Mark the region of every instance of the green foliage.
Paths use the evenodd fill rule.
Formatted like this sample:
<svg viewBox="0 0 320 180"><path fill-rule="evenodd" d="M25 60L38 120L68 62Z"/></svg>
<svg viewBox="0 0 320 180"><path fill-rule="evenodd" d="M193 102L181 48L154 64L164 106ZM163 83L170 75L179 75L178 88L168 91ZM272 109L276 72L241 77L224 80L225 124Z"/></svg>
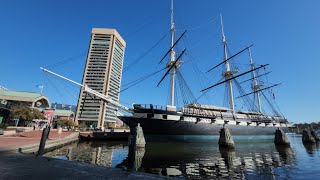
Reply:
<svg viewBox="0 0 320 180"><path fill-rule="evenodd" d="M83 129L87 128L87 125L85 123L82 123L77 126L81 129Z"/></svg>
<svg viewBox="0 0 320 180"><path fill-rule="evenodd" d="M1 123L0 125L0 129L7 129L8 125L9 124Z"/></svg>
<svg viewBox="0 0 320 180"><path fill-rule="evenodd" d="M13 118L17 119L30 121L34 119L45 119L45 118L44 114L37 109L36 108L24 107L14 107L11 109L11 113L10 115L13 120Z"/></svg>
<svg viewBox="0 0 320 180"><path fill-rule="evenodd" d="M76 123L71 120L58 120L57 123L58 125L63 126L77 126Z"/></svg>
<svg viewBox="0 0 320 180"><path fill-rule="evenodd" d="M313 122L311 123L302 123L294 124L295 127L297 127L302 131L304 129L313 129L315 130L320 129L320 122Z"/></svg>

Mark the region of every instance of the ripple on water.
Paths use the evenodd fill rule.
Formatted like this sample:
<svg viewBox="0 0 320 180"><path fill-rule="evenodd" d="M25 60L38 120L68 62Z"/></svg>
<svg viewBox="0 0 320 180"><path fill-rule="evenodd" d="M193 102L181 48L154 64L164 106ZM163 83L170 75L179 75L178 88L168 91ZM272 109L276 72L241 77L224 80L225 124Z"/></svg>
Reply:
<svg viewBox="0 0 320 180"><path fill-rule="evenodd" d="M250 141L243 141L237 144L235 150L229 150L219 149L217 143L148 143L145 149L139 150L132 156L128 157L129 150L126 142L82 142L63 147L54 151L47 153L46 156L52 157L60 159L78 161L112 167L121 168L125 170L133 170L165 176L182 177L189 179L209 179L213 178L228 179L272 179L276 178L285 179L317 179L320 175L320 168L319 164L320 160L319 144L309 145L301 143L301 136L289 136L291 147L276 147L272 141L266 141L250 143Z"/></svg>

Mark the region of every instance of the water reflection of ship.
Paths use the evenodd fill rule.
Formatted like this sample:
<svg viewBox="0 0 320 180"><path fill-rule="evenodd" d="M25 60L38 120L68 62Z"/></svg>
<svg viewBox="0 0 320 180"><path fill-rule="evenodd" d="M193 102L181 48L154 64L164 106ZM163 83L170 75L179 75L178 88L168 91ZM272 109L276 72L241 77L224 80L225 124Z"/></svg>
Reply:
<svg viewBox="0 0 320 180"><path fill-rule="evenodd" d="M320 143L318 142L316 143L303 143L304 148L305 146L306 152L310 155L314 155L315 151L320 148Z"/></svg>
<svg viewBox="0 0 320 180"><path fill-rule="evenodd" d="M149 143L143 153L131 153L135 157L129 157L116 167L124 167L131 163L131 167L139 171L167 176L178 176L190 179L202 177L205 178L215 178L225 177L242 179L249 176L253 178L259 174L259 177L264 176L268 179L274 179L275 177L274 168L284 164L290 165L293 161L294 157L291 147L277 148L272 144L268 145L270 151L266 150L266 146L255 146L256 148L249 150L245 148L240 149L237 151L233 150L221 149L218 150L218 147L210 143L171 143Z"/></svg>
<svg viewBox="0 0 320 180"><path fill-rule="evenodd" d="M106 144L105 142L81 142L83 143L73 144L69 145L59 149L46 154L47 156L56 157L56 158L70 160L83 162L100 165L108 167L112 167L121 162L122 160L123 159L118 160L119 158L115 156L115 154L119 156L124 156L124 154L127 154L127 147L122 144L123 143L111 142Z"/></svg>
<svg viewBox="0 0 320 180"><path fill-rule="evenodd" d="M128 154L127 158L122 161L121 163L116 165L117 168L121 168L128 171L139 171L139 169L141 166L143 157L144 157L145 152L145 148L138 148L132 147L130 146L128 150Z"/></svg>
<svg viewBox="0 0 320 180"><path fill-rule="evenodd" d="M249 144L248 143L238 144L236 150L219 149L217 145L213 143L148 143L145 149L143 148L132 151L128 150L128 147L125 142L120 143L114 142L110 143L102 142L84 142L86 143L73 144L47 154L48 156L61 157L66 157L70 160L74 160L84 162L101 165L108 167L116 167L131 171L137 171L168 176L184 177L189 179L210 178L234 178L241 179L248 178L254 179L258 177L264 179L275 179L275 168L284 165L289 166L294 163L295 155L290 147L286 147L274 146L274 144L266 142ZM285 172L281 173L289 178L289 172ZM310 146L312 151L318 146Z"/></svg>
<svg viewBox="0 0 320 180"><path fill-rule="evenodd" d="M276 146L276 148L280 156L281 160L281 162L283 162L285 164L292 164L293 162L294 157L294 153L292 149L290 147L286 146Z"/></svg>

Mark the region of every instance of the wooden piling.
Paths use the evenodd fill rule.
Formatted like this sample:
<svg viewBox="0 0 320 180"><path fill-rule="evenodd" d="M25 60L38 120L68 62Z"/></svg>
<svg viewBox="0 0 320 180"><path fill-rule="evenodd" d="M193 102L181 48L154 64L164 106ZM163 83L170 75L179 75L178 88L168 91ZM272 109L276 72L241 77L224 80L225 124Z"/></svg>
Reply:
<svg viewBox="0 0 320 180"><path fill-rule="evenodd" d="M46 141L49 135L50 128L46 127L45 129L44 127L42 134L40 142L38 151L37 156L41 155L39 156L41 156L45 153L44 152Z"/></svg>
<svg viewBox="0 0 320 180"><path fill-rule="evenodd" d="M320 139L315 131L313 129L310 131L312 136L315 140L316 141L320 141Z"/></svg>
<svg viewBox="0 0 320 180"><path fill-rule="evenodd" d="M223 127L220 131L219 143L219 147L228 148L233 148L231 149L235 148L235 144L232 137L230 132L229 129L224 127L224 129Z"/></svg>
<svg viewBox="0 0 320 180"><path fill-rule="evenodd" d="M315 138L311 135L310 131L306 130L303 130L302 135L302 139L303 143L315 143L316 142Z"/></svg>
<svg viewBox="0 0 320 180"><path fill-rule="evenodd" d="M275 133L275 136L274 141L275 145L282 145L289 146L290 144L290 143L286 135L282 130L278 128Z"/></svg>
<svg viewBox="0 0 320 180"><path fill-rule="evenodd" d="M146 142L145 141L143 130L141 126L140 127L140 123L138 123L136 127L132 128L130 128L129 142L129 146L134 146L139 148L142 147L142 148L145 147Z"/></svg>

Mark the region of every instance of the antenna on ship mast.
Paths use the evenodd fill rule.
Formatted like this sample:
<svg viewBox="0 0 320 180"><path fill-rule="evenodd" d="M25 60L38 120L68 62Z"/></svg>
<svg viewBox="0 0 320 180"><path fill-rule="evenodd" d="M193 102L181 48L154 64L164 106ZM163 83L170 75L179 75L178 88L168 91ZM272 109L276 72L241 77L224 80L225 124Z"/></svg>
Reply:
<svg viewBox="0 0 320 180"><path fill-rule="evenodd" d="M170 89L170 105L173 106L174 106L175 102L174 103L175 82L175 73L176 69L174 66L171 70L171 74ZM175 32L174 17L173 0L171 0L171 47L175 46L174 45ZM170 54L171 52L171 55L169 63L168 62L167 67L170 67L175 60L175 53L174 48L172 48Z"/></svg>
<svg viewBox="0 0 320 180"><path fill-rule="evenodd" d="M227 50L227 43L226 38L224 33L224 29L222 15L220 14L221 23L222 39L223 44L224 48L224 54L225 62L226 72L223 73L223 78L224 76L226 80L232 78L233 74L237 73L237 71L231 70L230 69L230 65L228 61L227 62L228 57ZM232 85L232 80L229 80L227 83L229 94L229 101L231 112L233 113L235 112L233 92Z"/></svg>
<svg viewBox="0 0 320 180"><path fill-rule="evenodd" d="M254 93L257 99L258 110L261 114L262 112L261 103L260 99L260 95L259 92L260 86L257 81L254 69L255 69L254 62L253 64L253 59L251 54L250 47L248 50L250 59L250 63L252 71L252 78L253 82L252 87Z"/></svg>

